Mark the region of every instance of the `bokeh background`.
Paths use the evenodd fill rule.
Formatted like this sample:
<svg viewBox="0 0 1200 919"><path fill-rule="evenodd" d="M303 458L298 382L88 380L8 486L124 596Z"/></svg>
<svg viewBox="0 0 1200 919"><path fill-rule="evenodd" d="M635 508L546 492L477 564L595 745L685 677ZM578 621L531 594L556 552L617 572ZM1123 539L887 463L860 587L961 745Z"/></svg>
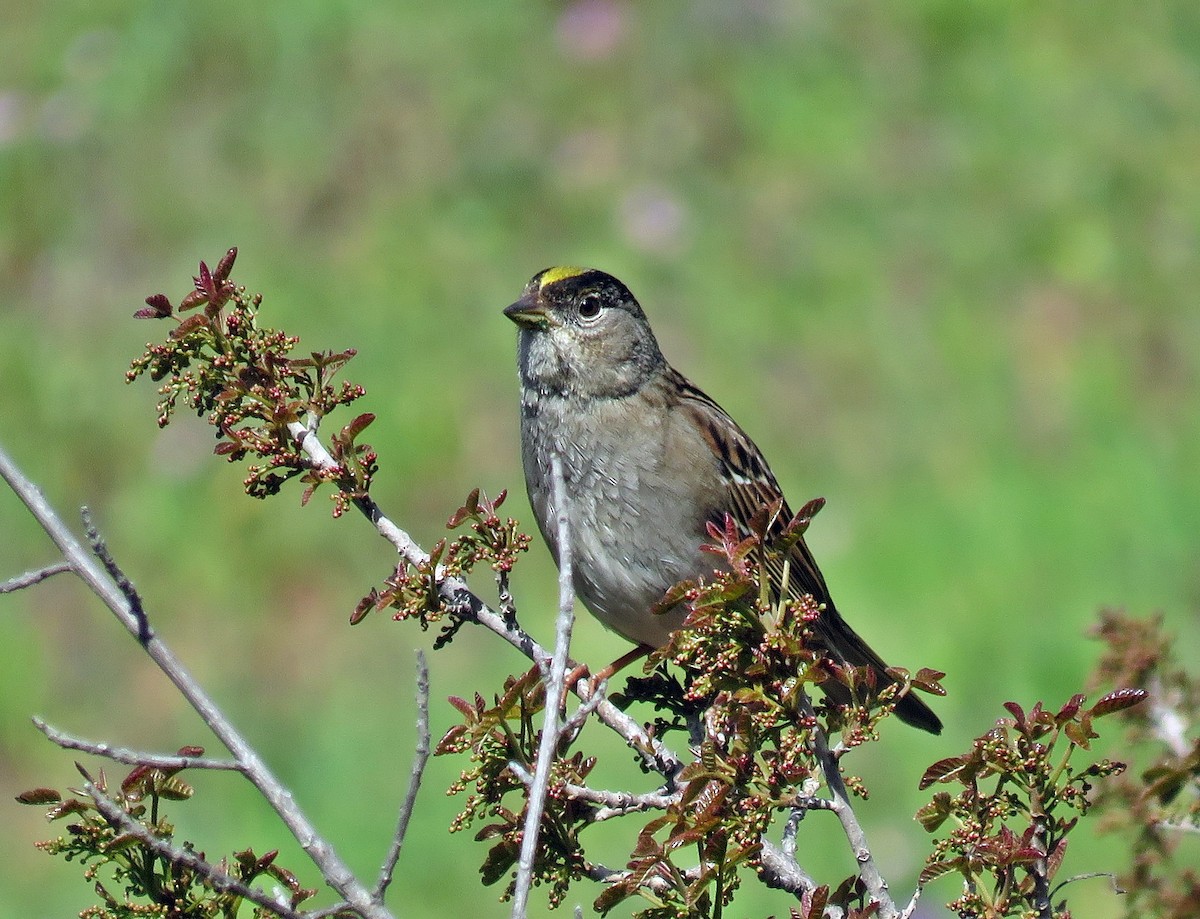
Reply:
<svg viewBox="0 0 1200 919"><path fill-rule="evenodd" d="M212 435L190 416L159 432L151 384L124 385L127 362L167 328L129 318L150 292L182 297L198 261L240 246L235 279L265 293L264 321L301 335L306 349L360 349L347 374L367 387L381 504L428 546L470 487L513 490L510 511L527 520L517 449L513 327L499 314L534 272L553 263L597 264L624 278L646 306L670 358L735 414L764 449L793 501L828 497L810 540L843 611L895 663L946 669L945 734L937 740L897 726L855 763L875 794L860 810L894 891L910 890L928 843L911 815L925 798L914 789L923 764L959 751L1013 700L1059 704L1081 685L1098 649L1084 634L1104 604L1164 614L1186 658L1198 648L1200 277L1200 6L1170 4L748 3L516 2L8 2L0 10L0 439L65 514L89 504L164 635L256 743L353 867L374 876L407 778L413 732L413 650L431 637L379 615L352 629L347 614L391 566L390 551L356 515L333 521L322 498L301 510L297 491L263 504L241 495L241 471L211 455ZM63 576L0 602L0 919L69 916L94 900L76 868L33 850L52 830L11 797L30 786L72 784L72 757L50 747L28 723L33 712L82 735L163 750L211 740L160 675L81 586ZM466 834L446 835L455 802L442 794L463 764L432 762L391 900L401 916L508 915L475 874L485 849ZM182 834L210 853L282 845L267 809L230 777L200 776L197 801L172 808ZM445 696L492 690L524 661L470 629L432 660L435 735L454 721ZM53 560L49 544L10 494L0 494L0 578ZM515 577L524 624L549 639L554 577L540 542ZM806 820L802 857L831 882L851 868L830 820ZM1081 833L1067 871L1118 869L1120 847ZM1101 880L1073 891L1078 915L1118 916L1119 905ZM588 620L576 633L581 655L602 664L623 647ZM600 736L614 788L641 782L626 753ZM738 915L785 914L787 902L756 891L738 901ZM923 915L938 916L957 885L946 879L927 890ZM617 828L603 842L616 865L628 844ZM315 879L293 845L280 860ZM590 903L597 890L581 886L569 902Z"/></svg>

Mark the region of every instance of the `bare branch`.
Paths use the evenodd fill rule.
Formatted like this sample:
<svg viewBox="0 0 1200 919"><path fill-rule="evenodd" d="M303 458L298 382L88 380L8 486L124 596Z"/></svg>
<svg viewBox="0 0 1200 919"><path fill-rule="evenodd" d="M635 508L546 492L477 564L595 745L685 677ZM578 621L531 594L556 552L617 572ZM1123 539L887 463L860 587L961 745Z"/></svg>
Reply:
<svg viewBox="0 0 1200 919"><path fill-rule="evenodd" d="M150 657L187 700L230 753L245 775L269 803L333 889L343 897L351 908L367 919L392 919L391 914L375 900L333 848L319 834L295 801L292 794L271 771L256 751L238 731L168 646L149 629L144 612L135 609L129 595L73 534L29 479L23 475L4 450L0 447L0 474L39 522L71 566L139 642Z"/></svg>
<svg viewBox="0 0 1200 919"><path fill-rule="evenodd" d="M53 727L40 718L34 716L33 723L51 742L62 748L79 751L129 765L178 770L187 768L238 771L243 771L237 761L172 754L155 754L112 745L105 742L88 741L74 736Z"/></svg>
<svg viewBox="0 0 1200 919"><path fill-rule="evenodd" d="M847 790L841 776L837 760L830 748L827 737L819 724L814 724L812 735L816 756L833 799L827 805L838 818L856 861L859 875L865 886L869 897L879 904L879 919L898 919L899 912L889 892L887 883L880 872L868 843L865 832L858 820L850 802ZM802 694L801 706L806 715L815 720L815 712L807 695Z"/></svg>
<svg viewBox="0 0 1200 919"><path fill-rule="evenodd" d="M417 740L407 793L401 807L392 844L386 857L375 890L375 898L382 903L388 887L392 882L394 871L400 855L430 752L429 703L430 692L428 667L422 650L417 650L417 665Z"/></svg>
<svg viewBox="0 0 1200 919"><path fill-rule="evenodd" d="M786 855L772 843L763 839L759 857L759 876L768 887L784 891L798 896L805 892L815 891L819 884L791 857ZM827 915L834 919L841 914L831 912L834 908L827 908Z"/></svg>
<svg viewBox="0 0 1200 919"><path fill-rule="evenodd" d="M165 840L156 836L140 823L133 819L98 787L86 771L79 768L85 779L84 789L94 802L98 810L111 825L122 833L135 837L145 846L173 864L183 865L204 876L215 889L233 893L260 906L285 919L306 919L303 915L263 892L246 885L223 870L188 850L174 846Z"/></svg>
<svg viewBox="0 0 1200 919"><path fill-rule="evenodd" d="M551 657L531 636L509 619L505 613L495 611L472 592L464 581L458 578L439 576L438 587L439 594L456 616L483 626L507 642L530 660L544 668ZM597 717L641 756L648 767L669 778L683 768L679 757L657 739L648 735L641 725L605 699L595 707ZM356 498L353 502L406 562L417 565L428 561L428 555L408 534L389 519L370 497ZM287 428L315 468L329 470L339 466L319 440L302 424L293 421ZM596 694L588 682L582 680L572 689L585 703Z"/></svg>
<svg viewBox="0 0 1200 919"><path fill-rule="evenodd" d="M24 574L12 578L0 584L0 594L13 592L30 587L54 575L71 571L71 565L65 561L51 564L41 568L29 571Z"/></svg>
<svg viewBox="0 0 1200 919"><path fill-rule="evenodd" d="M592 818L592 822L599 822L631 813L655 810L664 810L681 800L682 790L667 794L652 792L639 794L595 789L572 783L564 783L561 787L561 791L571 798L596 804L600 806Z"/></svg>
<svg viewBox="0 0 1200 919"><path fill-rule="evenodd" d="M552 453L551 460L552 499L557 510L556 520L559 551L559 611L556 622L556 642L546 689L545 712L534 777L528 793L525 822L513 899L512 919L524 919L533 877L533 867L552 766L557 754L558 743L563 724L562 715L570 641L574 622L574 591L572 575L572 537L570 523L570 498L566 492L560 455Z"/></svg>

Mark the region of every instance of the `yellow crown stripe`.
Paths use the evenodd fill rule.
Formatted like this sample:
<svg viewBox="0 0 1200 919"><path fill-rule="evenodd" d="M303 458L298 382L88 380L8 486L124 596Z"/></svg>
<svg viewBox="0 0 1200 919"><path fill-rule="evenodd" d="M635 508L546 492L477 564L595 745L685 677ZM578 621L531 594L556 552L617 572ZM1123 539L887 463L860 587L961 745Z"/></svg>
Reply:
<svg viewBox="0 0 1200 919"><path fill-rule="evenodd" d="M539 290L547 286L586 273L589 269L573 266L562 266L548 269L543 272L540 281Z"/></svg>

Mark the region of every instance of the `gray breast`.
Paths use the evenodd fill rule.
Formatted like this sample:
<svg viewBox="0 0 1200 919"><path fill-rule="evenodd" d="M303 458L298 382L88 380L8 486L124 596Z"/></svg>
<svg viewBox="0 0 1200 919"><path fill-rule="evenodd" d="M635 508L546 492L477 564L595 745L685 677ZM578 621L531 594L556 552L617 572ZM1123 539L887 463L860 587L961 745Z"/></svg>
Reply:
<svg viewBox="0 0 1200 919"><path fill-rule="evenodd" d="M633 411L628 399L595 400L581 410L565 411L561 398L545 394L525 400L522 423L524 465L531 501L540 528L557 560L556 512L550 496L550 451L557 448L562 456L572 522L574 584L578 595L599 620L629 640L659 646L684 618L681 609L663 616L651 616L649 610L675 582L710 573L714 558L698 550L705 538L704 515L690 496L694 483L668 469L666 458L677 442L665 405L661 412Z"/></svg>

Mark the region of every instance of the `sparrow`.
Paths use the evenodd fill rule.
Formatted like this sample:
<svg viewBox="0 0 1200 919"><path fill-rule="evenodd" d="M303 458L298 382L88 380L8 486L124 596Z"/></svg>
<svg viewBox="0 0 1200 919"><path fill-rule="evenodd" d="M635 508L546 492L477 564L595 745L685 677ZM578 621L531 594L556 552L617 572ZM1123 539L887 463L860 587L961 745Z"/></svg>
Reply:
<svg viewBox="0 0 1200 919"><path fill-rule="evenodd" d="M537 273L504 314L517 325L523 467L529 499L543 537L558 564L557 512L552 499L551 455L560 455L569 505L574 590L582 601L603 624L633 643L661 648L687 616L686 604L654 613L667 590L680 582L713 575L715 556L703 551L710 522L722 527L728 513L745 534L755 513L784 496L759 448L725 410L666 361L640 304L622 282L601 270L556 266ZM803 537L789 549L789 596L811 595L824 608L813 626L822 649L839 665L872 668L878 689L895 683L882 659L844 620ZM899 700L894 711L903 722L937 735L943 726L933 711L910 691ZM775 519L785 524L793 516L785 501ZM826 691L838 696L839 690L827 682Z"/></svg>

